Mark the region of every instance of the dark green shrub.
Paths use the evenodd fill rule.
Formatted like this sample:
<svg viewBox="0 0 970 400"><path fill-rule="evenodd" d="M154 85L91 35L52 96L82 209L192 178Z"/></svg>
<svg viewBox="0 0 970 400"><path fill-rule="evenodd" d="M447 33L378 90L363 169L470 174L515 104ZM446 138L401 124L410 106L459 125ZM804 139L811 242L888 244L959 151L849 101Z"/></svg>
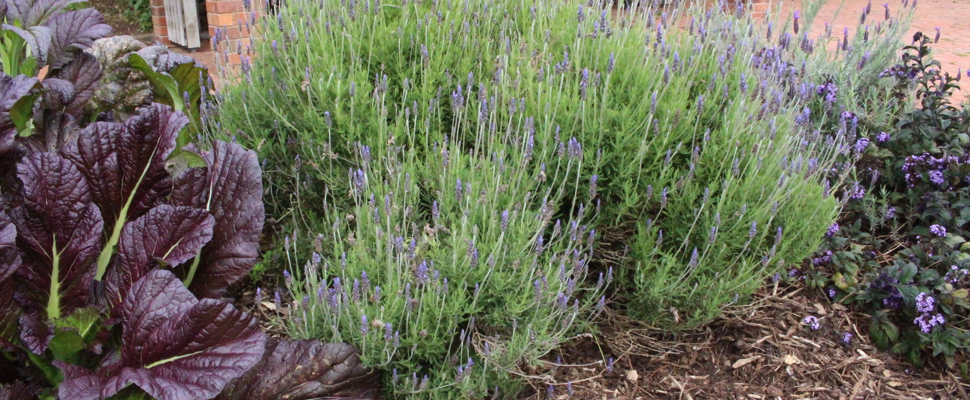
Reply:
<svg viewBox="0 0 970 400"><path fill-rule="evenodd" d="M834 225L814 261L815 265L832 274L835 287L827 289L832 297L855 303L871 313L870 334L877 344L905 356L914 364L923 364L925 353L943 357L951 368L965 361L970 338L967 334L967 272L970 268L966 238L970 232L970 156L970 109L953 106L949 99L961 78L941 71L939 62L930 60L930 43L936 41L918 32L911 45L905 47L901 63L883 71L880 76L894 83L894 98L904 105L912 97L917 104L916 108L900 114L891 128L867 138L860 138L853 148L859 182L846 189L847 207L840 225ZM826 279L815 279L815 285L825 285ZM856 279L856 275L865 275L862 284Z"/></svg>

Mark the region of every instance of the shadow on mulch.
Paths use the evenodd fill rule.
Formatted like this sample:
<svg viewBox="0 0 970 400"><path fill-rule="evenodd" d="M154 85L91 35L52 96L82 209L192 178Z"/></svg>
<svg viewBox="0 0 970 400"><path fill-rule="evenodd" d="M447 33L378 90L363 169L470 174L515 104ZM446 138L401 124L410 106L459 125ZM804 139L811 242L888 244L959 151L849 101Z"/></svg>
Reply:
<svg viewBox="0 0 970 400"><path fill-rule="evenodd" d="M801 286L786 288L776 286L763 289L754 298L752 304L729 308L716 322L695 331L672 334L628 319L615 313L608 313L600 323L601 333L577 338L548 357L543 368L538 368L533 375L531 399L787 399L968 399L969 385L943 368L929 367L917 370L875 347L868 339L868 318ZM818 331L810 331L799 321L807 315L817 316L822 325ZM844 331L854 335L847 346L841 340ZM607 370L604 360L611 357L615 360L611 371Z"/></svg>

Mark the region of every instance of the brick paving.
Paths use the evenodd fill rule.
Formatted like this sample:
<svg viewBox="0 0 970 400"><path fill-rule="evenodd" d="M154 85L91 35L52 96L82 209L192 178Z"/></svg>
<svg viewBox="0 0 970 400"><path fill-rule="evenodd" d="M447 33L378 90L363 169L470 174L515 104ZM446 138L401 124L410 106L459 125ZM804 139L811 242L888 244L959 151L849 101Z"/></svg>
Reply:
<svg viewBox="0 0 970 400"><path fill-rule="evenodd" d="M934 35L938 26L942 33L940 41L933 46L934 58L940 61L944 71L954 74L960 69L965 75L970 66L970 17L970 0L919 0L910 30L903 40L907 40L915 32L920 31ZM814 36L824 28L824 22L832 23L834 32L840 32L843 27L848 27L852 35L862 10L871 0L829 0L822 8L810 29ZM203 47L193 52L176 45L171 45L174 51L192 56L207 66L216 83L221 81L217 68L215 55L211 50L209 40L203 40ZM892 16L902 5L900 0L875 0L872 4L873 10L868 18L881 19L883 14L883 3L889 3ZM781 5L780 17L788 18L791 12L801 8L802 0L783 0L771 2L772 7ZM970 92L970 79L964 83L965 88L955 96L958 101L965 100Z"/></svg>

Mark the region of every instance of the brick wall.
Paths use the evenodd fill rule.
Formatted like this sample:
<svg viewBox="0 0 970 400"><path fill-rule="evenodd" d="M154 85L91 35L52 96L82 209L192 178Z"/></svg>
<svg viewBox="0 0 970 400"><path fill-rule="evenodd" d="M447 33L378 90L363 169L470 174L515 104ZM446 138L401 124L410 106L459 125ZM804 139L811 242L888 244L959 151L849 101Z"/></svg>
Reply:
<svg viewBox="0 0 970 400"><path fill-rule="evenodd" d="M206 0L206 9L208 13L208 27L214 50L222 63L228 62L229 65L239 65L243 57L251 55L250 47L253 27L251 23L260 17L260 11L256 8L261 8L262 0L254 0L246 4L241 0Z"/></svg>
<svg viewBox="0 0 970 400"><path fill-rule="evenodd" d="M167 20L165 15L164 0L150 0L150 5L152 18L154 39L159 42L167 46L171 46L172 42L168 38Z"/></svg>
<svg viewBox="0 0 970 400"><path fill-rule="evenodd" d="M205 13L208 24L208 31L212 50L216 51L222 62L228 61L229 65L239 65L243 57L250 55L249 47L251 43L251 20L260 17L263 0L205 0ZM164 0L150 0L152 14L154 39L167 46L175 45L169 40L164 4Z"/></svg>

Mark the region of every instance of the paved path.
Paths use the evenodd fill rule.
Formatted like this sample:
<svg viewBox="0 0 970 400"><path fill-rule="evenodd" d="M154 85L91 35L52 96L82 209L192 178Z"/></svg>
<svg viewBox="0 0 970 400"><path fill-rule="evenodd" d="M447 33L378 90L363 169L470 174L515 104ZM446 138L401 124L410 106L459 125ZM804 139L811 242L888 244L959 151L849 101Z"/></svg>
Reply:
<svg viewBox="0 0 970 400"><path fill-rule="evenodd" d="M915 32L921 31L926 34L935 35L935 28L939 27L941 31L941 40L932 46L933 58L940 61L943 70L954 76L959 70L963 73L962 81L963 91L955 93L956 100L964 100L970 92L970 80L966 73L970 67L970 0L919 0L909 32L903 38L907 43ZM840 32L847 26L852 35L857 27L862 10L870 0L829 0L820 11L811 28L812 36L816 35L824 29L824 22L833 24L833 32ZM902 0L873 0L871 12L867 18L882 20L884 13L883 4L889 3L891 15L895 16L897 11L902 7ZM782 5L782 15L789 16L791 11L799 9L802 4L802 0L784 0L773 3Z"/></svg>
<svg viewBox="0 0 970 400"><path fill-rule="evenodd" d="M918 6L906 40L919 30L934 36L936 26L942 29L941 41L933 46L934 58L940 61L944 70L954 75L959 70L964 73L963 91L956 94L957 101L965 99L970 92L970 78L966 75L970 65L970 0L918 0ZM811 29L813 36L822 30L826 22L833 24L833 32L841 32L843 27L848 27L851 34L857 25L861 11L871 0L829 0L822 8ZM214 56L206 42L199 51L191 53L177 46L172 50L191 55L209 67L210 73L218 84L219 80ZM888 3L893 16L902 5L902 0L873 0L870 19L883 19L883 3ZM802 0L775 0L772 5L781 5L780 17L789 18L792 11L801 9Z"/></svg>

